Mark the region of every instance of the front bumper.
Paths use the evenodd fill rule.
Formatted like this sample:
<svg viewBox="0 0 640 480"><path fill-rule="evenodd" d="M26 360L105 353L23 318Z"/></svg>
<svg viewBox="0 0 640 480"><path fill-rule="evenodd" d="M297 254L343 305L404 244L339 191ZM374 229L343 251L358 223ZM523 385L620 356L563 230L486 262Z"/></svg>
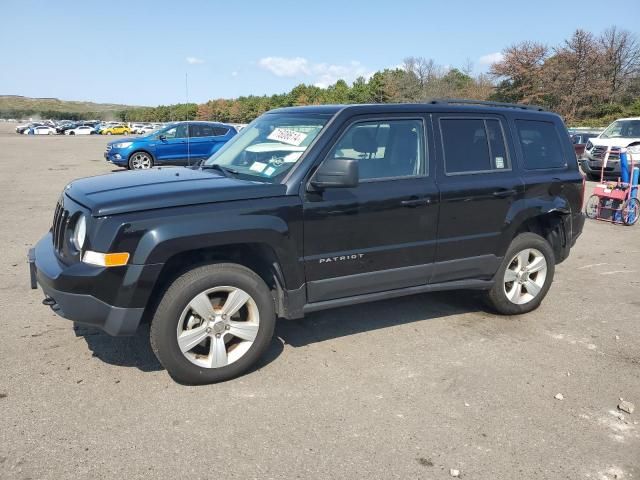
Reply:
<svg viewBox="0 0 640 480"><path fill-rule="evenodd" d="M593 175L600 175L602 168L603 161L599 159L595 159L589 157L582 159L581 164L582 168L584 172ZM620 162L616 160L617 161L609 160L604 170L605 176L619 176L621 172Z"/></svg>
<svg viewBox="0 0 640 480"><path fill-rule="evenodd" d="M45 295L45 302L61 317L80 323L95 326L114 336L131 335L135 333L141 321L152 286L161 268L161 264L151 265L134 265L112 268L97 267L81 263L66 265L60 261L56 255L51 238L51 234L47 234L28 254L31 287L36 289L39 284Z"/></svg>
<svg viewBox="0 0 640 480"><path fill-rule="evenodd" d="M128 158L130 153L127 149L113 149L104 152L104 157L107 161L120 166L126 166L128 162Z"/></svg>

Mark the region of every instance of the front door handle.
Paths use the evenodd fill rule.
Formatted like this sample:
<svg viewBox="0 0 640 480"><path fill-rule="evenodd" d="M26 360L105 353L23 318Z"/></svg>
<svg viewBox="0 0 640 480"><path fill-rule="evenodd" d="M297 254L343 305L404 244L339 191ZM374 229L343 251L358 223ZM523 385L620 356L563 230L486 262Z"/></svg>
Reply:
<svg viewBox="0 0 640 480"><path fill-rule="evenodd" d="M427 197L428 198L421 198L406 200L401 201L401 205L404 207L416 207L421 206L428 205L431 203L431 199Z"/></svg>
<svg viewBox="0 0 640 480"><path fill-rule="evenodd" d="M495 197L500 198L504 198L512 196L515 196L518 192L514 189L503 189L495 191L491 194Z"/></svg>

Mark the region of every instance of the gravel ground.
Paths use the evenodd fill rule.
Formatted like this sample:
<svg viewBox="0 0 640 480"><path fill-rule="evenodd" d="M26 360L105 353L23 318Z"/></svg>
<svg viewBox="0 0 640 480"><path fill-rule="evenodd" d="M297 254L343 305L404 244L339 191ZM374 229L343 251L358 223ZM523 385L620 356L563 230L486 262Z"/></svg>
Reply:
<svg viewBox="0 0 640 480"><path fill-rule="evenodd" d="M3 202L0 231L3 258L0 264L0 479L125 478L373 478L426 479L451 478L451 468L467 479L589 479L640 478L640 227L623 227L590 221L569 259L557 268L554 286L540 309L517 319L488 314L473 295L462 292L429 294L326 311L295 322L280 321L269 354L254 372L224 384L190 388L174 383L154 358L148 343L148 329L131 338L113 338L57 317L41 303L42 292L29 289L25 252L49 229L55 202L65 184L76 177L109 173L113 168L102 159L105 137L26 137L11 133L12 125L0 124L0 187ZM617 409L621 397L636 404L635 414L621 414Z"/></svg>

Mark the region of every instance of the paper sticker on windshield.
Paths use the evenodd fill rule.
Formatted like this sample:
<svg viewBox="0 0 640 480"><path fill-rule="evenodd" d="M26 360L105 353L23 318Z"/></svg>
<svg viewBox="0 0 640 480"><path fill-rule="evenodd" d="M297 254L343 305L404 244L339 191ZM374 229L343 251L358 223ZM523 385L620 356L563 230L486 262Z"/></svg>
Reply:
<svg viewBox="0 0 640 480"><path fill-rule="evenodd" d="M303 133L288 129L282 128L275 128L267 138L269 139L296 146L298 146L306 139L307 135Z"/></svg>
<svg viewBox="0 0 640 480"><path fill-rule="evenodd" d="M250 170L260 173L262 173L267 166L267 164L259 162L255 162L251 165Z"/></svg>
<svg viewBox="0 0 640 480"><path fill-rule="evenodd" d="M276 169L272 167L268 167L263 173L265 174L263 175L269 176L273 175Z"/></svg>
<svg viewBox="0 0 640 480"><path fill-rule="evenodd" d="M497 169L503 169L505 168L504 159L503 157L495 157L495 164Z"/></svg>

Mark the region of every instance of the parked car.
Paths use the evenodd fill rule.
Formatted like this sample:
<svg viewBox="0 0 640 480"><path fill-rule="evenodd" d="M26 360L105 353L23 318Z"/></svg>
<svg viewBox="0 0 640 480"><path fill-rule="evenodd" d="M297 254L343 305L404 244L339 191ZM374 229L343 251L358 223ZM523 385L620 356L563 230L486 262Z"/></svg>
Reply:
<svg viewBox="0 0 640 480"><path fill-rule="evenodd" d="M608 177L618 177L621 173L619 154L619 148L640 145L640 117L633 118L624 118L615 121L611 124L598 136L587 141L585 148L586 158L582 163L582 168L589 179L595 180L600 178L604 159L607 149L613 147L614 151L610 153L606 166L604 168L604 175Z"/></svg>
<svg viewBox="0 0 640 480"><path fill-rule="evenodd" d="M313 311L424 292L457 289L481 290L492 309L504 315L523 314L538 307L551 286L556 266L567 258L583 227L584 184L566 128L558 115L522 105L436 101L426 105L361 105L296 107L274 110L259 117L198 168L175 168L111 174L72 181L64 190L55 211L53 227L29 253L33 288L42 287L48 305L65 318L99 327L112 335L134 334L143 316L151 319L151 346L162 364L177 381L192 384L210 383L236 377L255 364L271 343L276 317L295 319Z"/></svg>
<svg viewBox="0 0 640 480"><path fill-rule="evenodd" d="M76 123L65 123L57 126L56 127L56 132L59 134L65 134L66 131L77 127L79 125Z"/></svg>
<svg viewBox="0 0 640 480"><path fill-rule="evenodd" d="M138 134L142 133L141 130L144 126L143 124L131 124L130 127L130 133L133 134Z"/></svg>
<svg viewBox="0 0 640 480"><path fill-rule="evenodd" d="M148 169L155 165L195 165L212 155L237 133L231 126L213 122L179 122L165 127L146 136L115 140L108 143L104 155L105 159L113 164L131 169Z"/></svg>
<svg viewBox="0 0 640 480"><path fill-rule="evenodd" d="M120 124L121 125L117 125L109 126L100 130L100 134L105 135L122 135L131 134L131 130L128 126Z"/></svg>
<svg viewBox="0 0 640 480"><path fill-rule="evenodd" d="M34 127L43 125L42 123L38 123L30 122L32 123L18 125L15 130L17 134L27 134L30 129Z"/></svg>
<svg viewBox="0 0 640 480"><path fill-rule="evenodd" d="M151 133L161 127L155 127L151 125L144 125L140 128L139 128L137 133L138 133L142 135L146 135Z"/></svg>
<svg viewBox="0 0 640 480"><path fill-rule="evenodd" d="M66 130L64 135L89 135L94 134L96 133L94 127L87 125L82 125L75 128Z"/></svg>
<svg viewBox="0 0 640 480"><path fill-rule="evenodd" d="M572 142L576 153L576 157L580 160L582 160L585 153L585 148L588 141L589 140L596 137L602 133L601 131L574 131L570 133Z"/></svg>
<svg viewBox="0 0 640 480"><path fill-rule="evenodd" d="M53 135L57 134L55 128L49 126L41 125L40 126L36 126L32 127L29 129L27 131L29 135Z"/></svg>

